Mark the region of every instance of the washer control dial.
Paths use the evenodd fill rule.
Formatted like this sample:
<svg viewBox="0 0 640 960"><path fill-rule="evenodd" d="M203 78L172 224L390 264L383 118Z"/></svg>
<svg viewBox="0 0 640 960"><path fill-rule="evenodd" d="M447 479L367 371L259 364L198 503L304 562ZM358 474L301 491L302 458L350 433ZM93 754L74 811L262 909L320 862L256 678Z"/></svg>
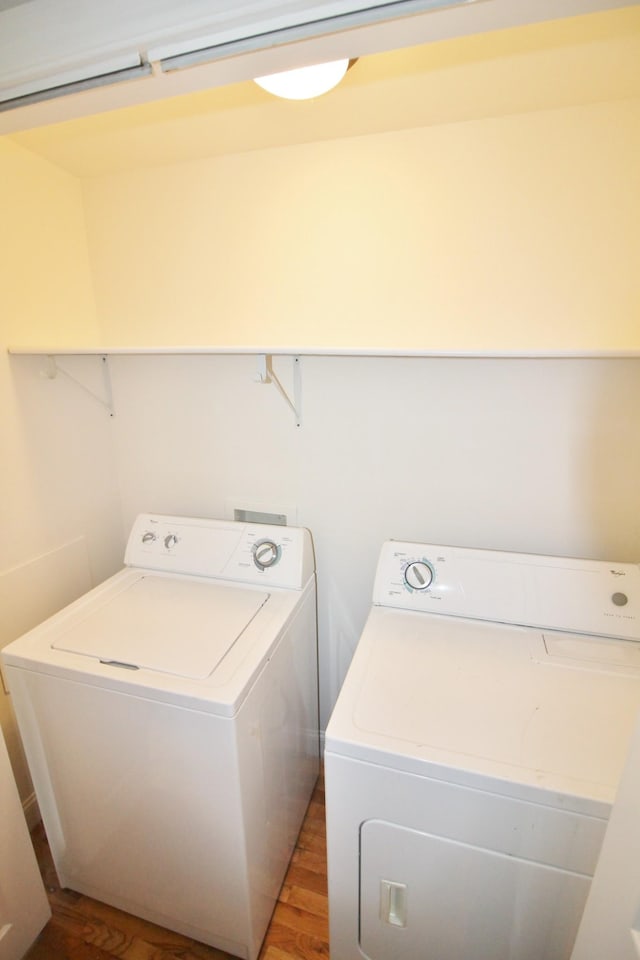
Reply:
<svg viewBox="0 0 640 960"><path fill-rule="evenodd" d="M171 549L174 546L178 543L179 538L174 533L168 533L164 538L164 545L167 550Z"/></svg>
<svg viewBox="0 0 640 960"><path fill-rule="evenodd" d="M410 589L419 591L428 589L432 582L434 577L434 573L432 568L425 560L417 560L409 563L404 570L404 579L406 586Z"/></svg>
<svg viewBox="0 0 640 960"><path fill-rule="evenodd" d="M275 565L280 558L281 550L279 546L273 541L268 539L260 541L253 546L253 559L255 564L258 569L263 570L267 569Z"/></svg>
<svg viewBox="0 0 640 960"><path fill-rule="evenodd" d="M143 535L141 539L142 543L149 543L154 542L157 538L156 532L151 531L146 531Z"/></svg>

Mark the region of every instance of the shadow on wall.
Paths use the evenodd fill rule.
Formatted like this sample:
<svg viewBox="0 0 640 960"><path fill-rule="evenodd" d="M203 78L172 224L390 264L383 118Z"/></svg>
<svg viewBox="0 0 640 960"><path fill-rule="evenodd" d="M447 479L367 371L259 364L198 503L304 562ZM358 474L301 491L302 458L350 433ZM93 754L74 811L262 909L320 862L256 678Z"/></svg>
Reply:
<svg viewBox="0 0 640 960"><path fill-rule="evenodd" d="M300 428L275 390L256 383L254 356L125 356L110 358L116 416L110 419L101 406L65 379L43 380L41 358L22 357L12 360L23 464L14 463L5 501L18 497L30 503L12 515L11 543L25 549L25 556L5 559L5 567L33 558L25 546L38 538L51 549L84 535L95 583L121 565L125 535L137 512L145 511L225 518L234 500L268 509L288 503L296 508L298 523L312 529L317 556L321 714L326 723L370 606L376 561L383 540L391 538L507 550L632 561L640 559L640 523L637 500L640 478L640 360L525 360L302 357L301 365L303 420ZM69 358L79 376L95 377L94 358ZM274 359L277 370L286 380L287 361Z"/></svg>
<svg viewBox="0 0 640 960"><path fill-rule="evenodd" d="M640 360L618 360L609 364L599 361L585 362L586 372L584 391L579 399L584 435L573 464L575 488L582 492L581 503L585 526L602 539L604 558L640 563L640 412L637 407L640 394Z"/></svg>
<svg viewBox="0 0 640 960"><path fill-rule="evenodd" d="M234 498L266 508L285 503L297 507L298 522L313 531L318 566L321 698L323 721L327 718L371 601L375 564L382 541L393 538L518 551L634 560L640 553L637 525L629 524L640 485L640 448L637 442L640 404L640 361L437 359L302 357L302 422L299 429L276 391L254 382L256 359L250 356L113 357L112 370L117 414L112 423L125 526L142 510L223 517ZM286 362L274 360L285 377Z"/></svg>

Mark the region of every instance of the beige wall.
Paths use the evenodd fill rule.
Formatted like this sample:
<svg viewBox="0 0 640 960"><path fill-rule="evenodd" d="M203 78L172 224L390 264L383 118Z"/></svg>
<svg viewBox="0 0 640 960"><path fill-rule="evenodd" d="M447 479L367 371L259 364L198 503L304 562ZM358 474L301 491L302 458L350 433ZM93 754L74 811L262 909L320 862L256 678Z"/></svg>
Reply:
<svg viewBox="0 0 640 960"><path fill-rule="evenodd" d="M0 289L0 332L4 343L10 342L35 345L72 337L80 345L99 342L92 285L87 255L86 238L80 188L77 179L4 138L0 142L0 208L2 212L2 229L0 235L2 282Z"/></svg>
<svg viewBox="0 0 640 960"><path fill-rule="evenodd" d="M0 647L71 598L90 579L100 579L113 568L116 541L121 550L121 532L108 417L98 404L78 402L77 388L62 377L52 382L41 376L44 365L40 358L9 358L5 348L10 344L40 344L66 338L85 344L99 340L88 260L80 188L76 179L5 140L0 140L0 209L2 213L0 240L0 428L1 448L0 493L2 536L0 543ZM8 698L0 691L0 716L23 799L29 794L28 776L19 750Z"/></svg>
<svg viewBox="0 0 640 960"><path fill-rule="evenodd" d="M636 268L640 258L640 100L624 100L274 149L89 179L84 184L90 248L101 322L106 340L113 344L203 344L501 351L640 350L640 291Z"/></svg>
<svg viewBox="0 0 640 960"><path fill-rule="evenodd" d="M640 351L640 294L634 265L640 261L640 100L628 99L522 113L158 166L83 180L88 232L100 320L108 343L124 345L233 345L481 351ZM303 426L299 429L275 390L255 384L253 358L164 358L114 359L116 397L120 406L115 435L126 523L141 509L214 516L248 502L268 510L291 504L314 535L318 557L321 703L326 722L370 604L373 568L382 539L393 537L535 552L628 559L640 556L635 489L640 480L639 361L547 361L302 359ZM290 361L280 359L278 373L290 382Z"/></svg>

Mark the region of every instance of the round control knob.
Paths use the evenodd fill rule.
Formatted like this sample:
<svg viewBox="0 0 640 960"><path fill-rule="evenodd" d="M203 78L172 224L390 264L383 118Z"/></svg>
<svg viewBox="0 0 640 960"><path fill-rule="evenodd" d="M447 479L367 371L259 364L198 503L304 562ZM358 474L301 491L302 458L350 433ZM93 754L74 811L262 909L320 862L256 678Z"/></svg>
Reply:
<svg viewBox="0 0 640 960"><path fill-rule="evenodd" d="M611 597L612 602L617 606L625 606L628 602L628 597L625 593L621 592L614 592Z"/></svg>
<svg viewBox="0 0 640 960"><path fill-rule="evenodd" d="M147 543L154 542L157 538L156 534L152 531L148 531L143 534L142 539L142 543Z"/></svg>
<svg viewBox="0 0 640 960"><path fill-rule="evenodd" d="M164 537L164 544L166 549L170 549L172 546L176 545L178 541L178 537L174 534L169 534Z"/></svg>
<svg viewBox="0 0 640 960"><path fill-rule="evenodd" d="M413 590L426 590L432 583L434 574L432 568L424 561L413 561L406 566L404 573L404 579L407 586Z"/></svg>
<svg viewBox="0 0 640 960"><path fill-rule="evenodd" d="M253 557L255 565L262 570L266 569L276 564L280 557L280 549L276 543L270 540L262 540L253 547Z"/></svg>

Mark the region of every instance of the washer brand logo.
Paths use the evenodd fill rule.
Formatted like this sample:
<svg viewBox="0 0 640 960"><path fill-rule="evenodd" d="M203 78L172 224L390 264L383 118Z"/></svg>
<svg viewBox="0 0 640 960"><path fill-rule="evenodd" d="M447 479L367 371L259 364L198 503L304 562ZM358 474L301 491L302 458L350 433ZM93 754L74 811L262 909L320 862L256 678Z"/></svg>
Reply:
<svg viewBox="0 0 640 960"><path fill-rule="evenodd" d="M612 575L617 577L624 576L626 575L625 571L621 570L619 570L611 569L610 572Z"/></svg>

